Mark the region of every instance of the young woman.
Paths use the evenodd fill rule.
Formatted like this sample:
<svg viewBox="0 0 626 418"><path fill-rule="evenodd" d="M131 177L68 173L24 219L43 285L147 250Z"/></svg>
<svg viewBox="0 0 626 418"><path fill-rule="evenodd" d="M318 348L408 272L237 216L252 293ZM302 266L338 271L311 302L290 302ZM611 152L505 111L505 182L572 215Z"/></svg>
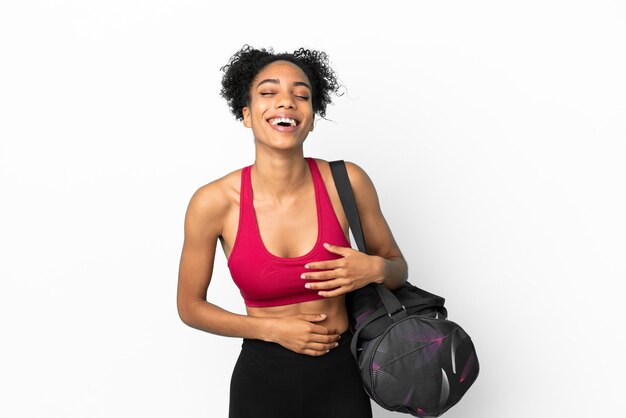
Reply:
<svg viewBox="0 0 626 418"><path fill-rule="evenodd" d="M367 174L355 163L346 162L371 256L351 249L347 222L326 160L304 157L303 143L314 128L316 114L323 117L332 92L336 94L338 83L325 53L306 49L281 54L245 46L223 68L222 95L227 101L233 114L254 134L255 162L202 186L191 197L185 217L185 235L179 270L177 304L181 320L189 326L218 335L243 338L242 350L231 377L229 417L234 418L329 418L372 417L370 401L363 389L349 347L350 335L345 304L345 294L373 282L383 283L388 288L399 288L407 278L407 265L381 212L375 189ZM247 315L231 313L207 301L207 291L211 278L218 238L226 257L228 266L245 302Z"/></svg>

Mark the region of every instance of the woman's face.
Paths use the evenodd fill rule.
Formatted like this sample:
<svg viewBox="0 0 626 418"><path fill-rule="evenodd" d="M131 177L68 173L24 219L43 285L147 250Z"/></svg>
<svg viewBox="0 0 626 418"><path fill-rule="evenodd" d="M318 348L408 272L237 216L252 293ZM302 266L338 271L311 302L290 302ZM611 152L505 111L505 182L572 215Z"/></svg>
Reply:
<svg viewBox="0 0 626 418"><path fill-rule="evenodd" d="M296 65L287 61L276 61L269 64L260 71L251 84L249 94L249 104L242 109L244 117L243 121L245 126L252 129L256 140L273 147L287 148L302 144L313 127L314 121L314 113L312 107L312 94L310 82L302 70Z"/></svg>

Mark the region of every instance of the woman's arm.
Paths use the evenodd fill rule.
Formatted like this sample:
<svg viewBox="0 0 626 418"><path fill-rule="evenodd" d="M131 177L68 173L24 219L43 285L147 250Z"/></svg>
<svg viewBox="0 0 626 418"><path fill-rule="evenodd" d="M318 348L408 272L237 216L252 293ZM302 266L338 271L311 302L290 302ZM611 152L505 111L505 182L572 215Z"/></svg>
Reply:
<svg viewBox="0 0 626 418"><path fill-rule="evenodd" d="M206 301L206 297L212 274L218 238L221 234L223 222L229 208L228 198L218 185L213 182L197 190L190 200L185 217L184 230L184 240L179 267L177 297L177 306L179 315L182 321L191 327L218 335L260 339L264 333L264 322L260 319L232 313Z"/></svg>
<svg viewBox="0 0 626 418"><path fill-rule="evenodd" d="M364 236L369 254L380 257L382 265L381 278L376 282L383 283L388 289L395 289L401 287L408 277L408 266L381 211L378 196L374 184L364 170L356 164L345 161L346 167L352 186Z"/></svg>

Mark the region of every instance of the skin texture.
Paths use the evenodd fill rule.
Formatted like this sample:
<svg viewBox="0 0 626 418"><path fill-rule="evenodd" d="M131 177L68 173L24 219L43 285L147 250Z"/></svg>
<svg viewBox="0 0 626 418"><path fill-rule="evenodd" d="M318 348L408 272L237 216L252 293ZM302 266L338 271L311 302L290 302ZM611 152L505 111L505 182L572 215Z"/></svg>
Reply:
<svg viewBox="0 0 626 418"><path fill-rule="evenodd" d="M382 283L390 289L400 287L407 277L407 265L381 212L375 188L366 173L356 164L345 161L371 256L348 247L328 246L328 250L343 256L336 260L312 262L307 266L312 270L303 276L316 281L310 287L321 292L324 299L275 307L246 307L246 315L231 313L206 300L214 263L218 239L227 258L234 244L238 225L241 170L237 170L199 188L191 197L185 217L185 236L179 267L177 305L180 318L189 326L215 334L275 342L293 351L313 356L323 355L336 346L339 335L349 327L345 306L345 294L373 282ZM251 173L255 212L262 241L269 252L280 257L295 257L308 253L317 239L317 220L313 182L303 152L303 144L314 127L314 116L311 103L310 81L299 67L287 61L276 61L261 69L250 86L250 101L242 110L244 126L252 130L255 140L255 160ZM342 208L327 161L315 159L329 194L333 207L347 238L348 223ZM299 121L295 128L275 128L267 122L275 117L289 117Z"/></svg>

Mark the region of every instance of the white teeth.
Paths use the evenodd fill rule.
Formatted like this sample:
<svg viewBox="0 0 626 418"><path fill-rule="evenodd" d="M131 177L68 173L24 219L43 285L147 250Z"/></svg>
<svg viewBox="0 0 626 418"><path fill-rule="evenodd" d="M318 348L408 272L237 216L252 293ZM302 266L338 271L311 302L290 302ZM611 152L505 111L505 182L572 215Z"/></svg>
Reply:
<svg viewBox="0 0 626 418"><path fill-rule="evenodd" d="M276 125L280 123L288 123L292 126L296 126L296 122L294 119L288 118L274 118L269 121L271 125Z"/></svg>

